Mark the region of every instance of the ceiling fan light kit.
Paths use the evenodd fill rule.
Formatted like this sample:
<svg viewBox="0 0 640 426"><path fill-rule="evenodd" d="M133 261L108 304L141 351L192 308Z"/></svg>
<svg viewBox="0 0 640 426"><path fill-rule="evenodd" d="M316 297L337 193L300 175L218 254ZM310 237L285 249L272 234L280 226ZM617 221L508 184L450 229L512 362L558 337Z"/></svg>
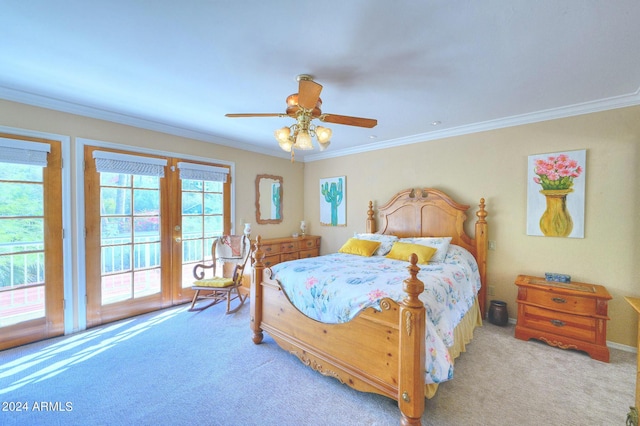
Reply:
<svg viewBox="0 0 640 426"><path fill-rule="evenodd" d="M357 117L353 117L331 114L322 114L321 109L322 101L319 97L323 86L315 82L311 76L303 74L296 77L299 84L299 92L286 97L287 108L285 114L273 113L243 114L226 114L227 117L293 117L297 122L288 127L286 126L276 130L274 135L280 147L287 152L291 152L291 161L294 162L294 150L310 150L314 149L312 137L316 137L321 151L326 150L330 144L330 140L332 136L332 129L313 124L311 120L318 119L323 122L371 128L377 126L377 120Z"/></svg>

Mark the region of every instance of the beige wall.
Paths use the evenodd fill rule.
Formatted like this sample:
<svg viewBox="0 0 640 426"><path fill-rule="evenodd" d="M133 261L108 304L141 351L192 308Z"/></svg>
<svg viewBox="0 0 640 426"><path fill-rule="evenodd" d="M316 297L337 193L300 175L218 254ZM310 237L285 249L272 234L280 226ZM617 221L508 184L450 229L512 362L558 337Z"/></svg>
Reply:
<svg viewBox="0 0 640 426"><path fill-rule="evenodd" d="M541 275L548 271L571 274L573 280L601 284L607 287L613 298L609 305L608 341L635 347L636 339L636 316L624 299L625 295L640 296L640 243L640 188L638 184L640 161L640 106L490 131L307 163L304 171L305 215L312 233L322 235L322 253L336 251L355 231L364 232L368 200L374 201L374 205L383 205L398 191L413 187L435 187L448 193L458 201L471 205L470 217L474 218L480 197L486 198L490 240L496 241L496 250L488 253L488 284L495 287L495 295L488 298L507 301L510 318L515 318L517 293L514 279L519 274ZM587 149L585 224L585 239L526 236L527 177L527 158L530 154ZM347 176L347 226L341 228L319 227L319 178ZM334 139L339 138L339 129L334 129Z"/></svg>

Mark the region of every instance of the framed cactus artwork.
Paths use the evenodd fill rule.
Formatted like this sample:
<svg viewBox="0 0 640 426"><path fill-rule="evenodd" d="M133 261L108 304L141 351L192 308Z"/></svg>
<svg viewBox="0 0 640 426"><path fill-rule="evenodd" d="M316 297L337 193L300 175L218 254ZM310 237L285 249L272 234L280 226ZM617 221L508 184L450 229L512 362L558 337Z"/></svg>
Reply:
<svg viewBox="0 0 640 426"><path fill-rule="evenodd" d="M346 226L346 176L327 178L320 179L320 221L322 226Z"/></svg>
<svg viewBox="0 0 640 426"><path fill-rule="evenodd" d="M585 175L586 171L586 150L577 150L554 153L532 155L528 157L527 194L527 235L579 238L584 238Z"/></svg>

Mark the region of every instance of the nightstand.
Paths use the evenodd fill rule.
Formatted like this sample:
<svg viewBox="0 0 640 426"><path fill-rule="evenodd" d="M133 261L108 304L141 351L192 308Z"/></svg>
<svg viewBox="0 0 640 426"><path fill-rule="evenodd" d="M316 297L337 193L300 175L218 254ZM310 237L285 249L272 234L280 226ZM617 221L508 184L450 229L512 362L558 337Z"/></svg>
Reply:
<svg viewBox="0 0 640 426"><path fill-rule="evenodd" d="M608 301L612 298L604 286L577 282L564 283L548 281L540 277L519 275L514 283L518 286L518 310L515 337L524 340L535 339L543 341L550 345L564 349L573 349L587 352L592 358L609 363L609 350L606 344L606 328Z"/></svg>

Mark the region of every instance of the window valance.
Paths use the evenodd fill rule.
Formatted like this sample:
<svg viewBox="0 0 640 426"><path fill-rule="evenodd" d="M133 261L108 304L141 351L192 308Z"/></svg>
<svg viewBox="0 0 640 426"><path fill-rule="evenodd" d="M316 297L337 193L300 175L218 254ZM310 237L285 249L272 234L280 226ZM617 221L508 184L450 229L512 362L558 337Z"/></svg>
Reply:
<svg viewBox="0 0 640 426"><path fill-rule="evenodd" d="M150 176L164 177L167 160L163 159L135 155L110 152L96 150L92 152L96 163L96 171L103 172L127 174Z"/></svg>
<svg viewBox="0 0 640 426"><path fill-rule="evenodd" d="M33 142L4 138L0 138L0 162L19 164L34 165L45 167L47 166L47 156L51 149L50 145L46 143Z"/></svg>
<svg viewBox="0 0 640 426"><path fill-rule="evenodd" d="M220 182L227 182L227 177L229 173L229 169L225 167L220 167L184 162L178 162L177 167L178 167L181 179L202 180Z"/></svg>

